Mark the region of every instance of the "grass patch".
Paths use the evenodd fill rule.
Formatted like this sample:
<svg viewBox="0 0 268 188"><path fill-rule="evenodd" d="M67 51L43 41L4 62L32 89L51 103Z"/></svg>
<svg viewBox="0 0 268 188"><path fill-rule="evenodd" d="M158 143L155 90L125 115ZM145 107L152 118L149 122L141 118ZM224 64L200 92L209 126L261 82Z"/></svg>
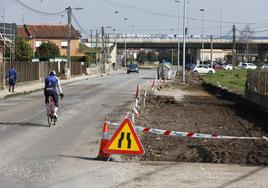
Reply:
<svg viewBox="0 0 268 188"><path fill-rule="evenodd" d="M247 70L239 69L241 70L231 70L233 71L222 70L216 71L216 73L203 76L202 79L203 77L204 82L209 83L216 86L219 84L223 87L226 87L228 90L240 93L243 93L245 88L245 85L247 77Z"/></svg>

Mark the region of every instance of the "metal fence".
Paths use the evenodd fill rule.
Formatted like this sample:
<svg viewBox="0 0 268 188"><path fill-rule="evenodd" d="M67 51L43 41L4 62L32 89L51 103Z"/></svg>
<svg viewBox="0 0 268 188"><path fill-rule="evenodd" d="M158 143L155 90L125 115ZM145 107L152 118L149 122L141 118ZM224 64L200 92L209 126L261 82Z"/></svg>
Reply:
<svg viewBox="0 0 268 188"><path fill-rule="evenodd" d="M254 92L263 95L268 95L268 71L262 70L250 70L248 71L247 80L247 88L250 92Z"/></svg>

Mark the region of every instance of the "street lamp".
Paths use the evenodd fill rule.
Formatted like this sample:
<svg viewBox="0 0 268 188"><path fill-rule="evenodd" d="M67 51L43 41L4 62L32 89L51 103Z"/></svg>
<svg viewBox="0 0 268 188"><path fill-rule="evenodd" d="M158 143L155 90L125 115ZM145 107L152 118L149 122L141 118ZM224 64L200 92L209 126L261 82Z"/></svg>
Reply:
<svg viewBox="0 0 268 188"><path fill-rule="evenodd" d="M124 18L125 32L124 42L125 44L125 51L124 49L125 53L125 57L124 60L125 68L127 66L126 61L127 63L127 52L126 43L126 39L127 35L126 37L127 33L126 28L128 18Z"/></svg>
<svg viewBox="0 0 268 188"><path fill-rule="evenodd" d="M186 20L186 0L184 0L184 4L183 15L183 81L182 79L184 85L185 83L185 65L186 49L186 45L185 43L186 35L185 31L186 33L186 26L185 28Z"/></svg>
<svg viewBox="0 0 268 188"><path fill-rule="evenodd" d="M175 0L175 3L178 3L178 34L177 32L178 38L178 48L177 52L178 56L177 61L178 65L178 69L179 69L180 63L180 45L179 30L179 22L180 24L179 19L179 14L180 10L179 12L180 6L180 1L179 0Z"/></svg>
<svg viewBox="0 0 268 188"><path fill-rule="evenodd" d="M203 32L204 28L204 13L205 9L200 9L200 10L202 13L202 54L201 61L202 59L202 64L203 66L204 58L204 30Z"/></svg>
<svg viewBox="0 0 268 188"><path fill-rule="evenodd" d="M114 29L115 35L115 48L114 46L115 50L115 64L117 64L117 22L116 24L117 20L117 15L119 12L117 9L115 12L114 10L115 16L115 25Z"/></svg>
<svg viewBox="0 0 268 188"><path fill-rule="evenodd" d="M220 34L220 40L222 36L222 0L220 0L220 32L219 36Z"/></svg>

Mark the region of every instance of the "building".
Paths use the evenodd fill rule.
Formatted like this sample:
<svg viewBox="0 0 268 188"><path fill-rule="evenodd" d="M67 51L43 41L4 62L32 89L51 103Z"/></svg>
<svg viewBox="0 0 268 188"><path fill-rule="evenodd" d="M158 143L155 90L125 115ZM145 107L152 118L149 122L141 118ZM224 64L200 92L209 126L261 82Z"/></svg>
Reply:
<svg viewBox="0 0 268 188"><path fill-rule="evenodd" d="M22 26L18 26L18 36L20 36L24 37L28 40L30 45L31 45L35 52L38 47L44 42L51 42L55 43L58 47L60 51L60 55L63 56L67 56L67 45L68 27L65 25L20 25ZM80 43L81 35L72 25L71 32L71 56L77 56L81 55L79 51L79 45Z"/></svg>

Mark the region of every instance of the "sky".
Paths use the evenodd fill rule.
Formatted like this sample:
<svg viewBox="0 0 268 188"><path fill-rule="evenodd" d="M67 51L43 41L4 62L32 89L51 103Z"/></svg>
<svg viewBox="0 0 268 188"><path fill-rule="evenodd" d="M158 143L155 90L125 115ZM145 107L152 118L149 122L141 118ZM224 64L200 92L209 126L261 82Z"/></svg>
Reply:
<svg viewBox="0 0 268 188"><path fill-rule="evenodd" d="M120 33L143 33L166 34L176 34L178 31L178 22L180 23L179 31L182 35L183 0L179 4L172 0L19 0L22 3L36 10L43 12L51 13L64 11L66 7L70 6L73 8L83 8L83 10L72 10L78 24L73 21L74 26L79 30L82 30L83 38L90 34L90 30L100 29L101 26L107 27L106 32L112 32L111 27L115 28ZM187 4L187 20L186 24L189 29L189 34L194 35L201 35L202 29L202 14L204 18L203 27L204 35L212 35L216 36L223 35L231 35L232 26L234 23L240 32L248 23L254 31L256 36L268 36L268 0L186 0ZM5 17L5 22L13 22L19 24L67 24L67 16L66 12L56 15L48 15L37 14L23 8L17 4L18 0L4 0L0 0L0 17L1 23ZM201 13L200 9L206 9ZM120 11L116 15L115 11ZM178 12L180 19L178 21ZM127 21L123 20L127 17Z"/></svg>

